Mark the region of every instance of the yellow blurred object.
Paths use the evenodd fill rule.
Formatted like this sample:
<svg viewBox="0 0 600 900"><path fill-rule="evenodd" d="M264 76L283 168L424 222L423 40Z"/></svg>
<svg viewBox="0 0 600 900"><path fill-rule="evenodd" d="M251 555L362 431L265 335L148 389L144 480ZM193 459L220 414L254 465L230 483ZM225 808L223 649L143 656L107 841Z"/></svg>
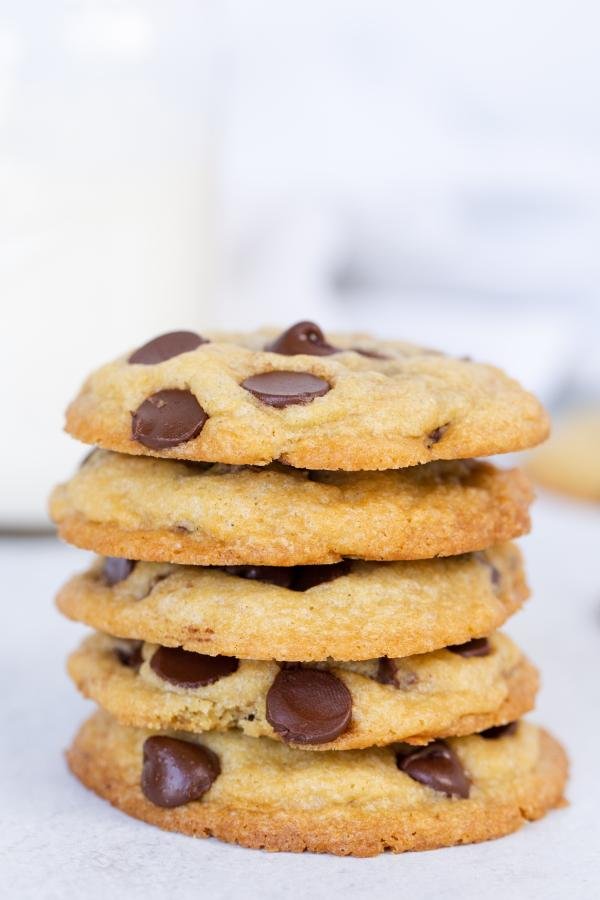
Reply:
<svg viewBox="0 0 600 900"><path fill-rule="evenodd" d="M600 501L600 406L582 409L572 412L559 423L549 442L531 456L526 467L533 479L546 487L583 499Z"/></svg>

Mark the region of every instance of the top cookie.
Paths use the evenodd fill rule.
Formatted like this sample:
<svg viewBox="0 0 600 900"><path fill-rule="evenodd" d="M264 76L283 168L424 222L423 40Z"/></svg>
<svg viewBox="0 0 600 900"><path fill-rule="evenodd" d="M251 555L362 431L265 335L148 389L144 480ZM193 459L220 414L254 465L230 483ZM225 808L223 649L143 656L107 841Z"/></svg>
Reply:
<svg viewBox="0 0 600 900"><path fill-rule="evenodd" d="M67 412L66 431L84 442L125 453L234 464L266 465L276 459L293 466L320 469L373 470L405 467L435 460L447 460L515 451L536 445L548 435L548 417L537 400L497 368L399 342L377 341L363 335L325 336L313 323L299 323L280 335L268 328L247 335L174 332L159 337L91 374Z"/></svg>

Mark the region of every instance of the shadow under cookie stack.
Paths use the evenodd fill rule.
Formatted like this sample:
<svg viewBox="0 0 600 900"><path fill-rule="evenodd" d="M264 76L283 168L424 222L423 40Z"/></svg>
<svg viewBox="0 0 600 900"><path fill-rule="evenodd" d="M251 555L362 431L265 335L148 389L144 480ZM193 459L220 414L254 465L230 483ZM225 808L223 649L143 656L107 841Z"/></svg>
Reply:
<svg viewBox="0 0 600 900"><path fill-rule="evenodd" d="M80 729L66 758L79 781L125 812L160 827L270 850L327 852L362 856L466 843L499 837L561 804L568 766L563 749L546 731L520 718L534 706L538 672L500 628L528 596L521 557L512 540L528 531L531 490L522 473L472 459L534 446L546 437L548 420L537 400L497 369L405 344L351 335L326 338L314 323L299 323L285 332L202 336L186 331L163 335L92 374L67 412L67 431L96 446L70 481L54 489L50 511L63 539L101 555L86 572L71 579L57 595L62 613L96 630L68 660L69 673L80 691L101 707Z"/></svg>

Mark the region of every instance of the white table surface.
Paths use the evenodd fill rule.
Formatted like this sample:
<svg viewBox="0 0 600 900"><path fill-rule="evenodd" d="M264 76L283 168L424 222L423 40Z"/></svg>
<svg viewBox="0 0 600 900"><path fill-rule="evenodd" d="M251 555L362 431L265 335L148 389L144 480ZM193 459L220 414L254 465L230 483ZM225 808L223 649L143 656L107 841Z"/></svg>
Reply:
<svg viewBox="0 0 600 900"><path fill-rule="evenodd" d="M67 773L62 754L78 724L92 707L77 696L64 673L64 657L85 629L61 619L52 606L52 594L69 573L84 566L89 555L60 545L54 538L0 538L4 626L1 633L3 715L0 752L0 894L5 897L92 900L103 897L152 900L172 892L176 898L330 898L413 897L423 900L445 897L526 898L589 898L597 894L600 876L598 811L600 807L599 719L600 701L600 511L543 496L535 508L534 533L524 540L534 597L507 627L543 670L543 687L533 719L545 724L566 741L574 766L568 793L572 805L499 841L424 853L366 859L342 859L329 856L270 854L163 832L130 819L86 791Z"/></svg>

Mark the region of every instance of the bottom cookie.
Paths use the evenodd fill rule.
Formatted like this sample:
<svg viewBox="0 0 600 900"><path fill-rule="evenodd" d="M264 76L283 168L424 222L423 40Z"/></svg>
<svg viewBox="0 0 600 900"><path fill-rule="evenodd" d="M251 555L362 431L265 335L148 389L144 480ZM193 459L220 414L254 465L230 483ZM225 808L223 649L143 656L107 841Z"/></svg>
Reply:
<svg viewBox="0 0 600 900"><path fill-rule="evenodd" d="M82 783L126 813L160 827L199 837L211 836L248 847L277 851L329 852L340 855L372 856L386 850L397 852L426 849L487 840L505 835L562 803L568 761L562 748L546 731L524 722L478 735L435 742L424 749L398 744L392 747L310 754L263 738L255 739L236 733L194 735L178 733L158 737L146 731L123 726L101 711L84 723L67 754L69 767Z"/></svg>

